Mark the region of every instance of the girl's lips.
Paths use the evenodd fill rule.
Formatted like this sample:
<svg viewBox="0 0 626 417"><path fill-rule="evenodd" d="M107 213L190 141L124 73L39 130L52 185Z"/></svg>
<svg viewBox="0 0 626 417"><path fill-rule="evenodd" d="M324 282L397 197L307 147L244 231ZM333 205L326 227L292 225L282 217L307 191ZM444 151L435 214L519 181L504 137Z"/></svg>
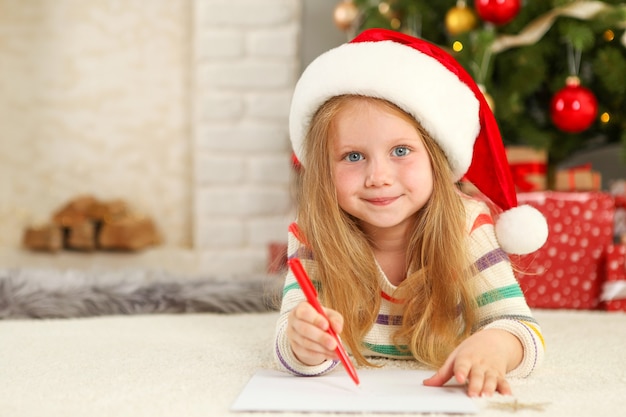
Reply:
<svg viewBox="0 0 626 417"><path fill-rule="evenodd" d="M389 205L398 199L398 197L381 197L379 198L373 198L365 199L365 201L371 204L381 206Z"/></svg>

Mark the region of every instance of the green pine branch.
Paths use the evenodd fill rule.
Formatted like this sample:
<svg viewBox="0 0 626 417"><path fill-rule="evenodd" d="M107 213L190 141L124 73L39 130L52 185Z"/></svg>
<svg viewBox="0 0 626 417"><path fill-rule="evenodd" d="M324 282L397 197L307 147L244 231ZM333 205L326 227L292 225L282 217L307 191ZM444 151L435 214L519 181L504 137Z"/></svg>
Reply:
<svg viewBox="0 0 626 417"><path fill-rule="evenodd" d="M359 30L374 27L382 27L410 33L427 39L449 50L454 41L460 41L465 47L455 55L461 64L484 86L495 101L495 114L507 144L522 144L547 149L552 163L556 164L576 151L600 143L622 142L626 147L626 85L623 80L626 73L626 46L619 41L626 28L626 5L623 1L613 0L604 1L611 9L598 13L591 21L562 16L557 18L553 25L535 44L511 48L494 55L489 55L489 47L499 35L517 35L531 22L556 8L573 4L581 0L532 0L524 2L519 14L507 25L496 27L479 21L479 25L468 33L452 36L447 33L445 25L445 14L456 5L456 0L430 2L415 0L386 0L389 10L381 14L380 1L368 0L354 0L361 13ZM607 123L597 120L586 132L571 134L560 131L552 123L549 116L549 103L554 94L564 87L567 76L571 74L573 68L577 71L583 85L592 90L598 100L600 114L607 113L611 117ZM612 40L606 33L614 33ZM467 1L468 8L474 3Z"/></svg>

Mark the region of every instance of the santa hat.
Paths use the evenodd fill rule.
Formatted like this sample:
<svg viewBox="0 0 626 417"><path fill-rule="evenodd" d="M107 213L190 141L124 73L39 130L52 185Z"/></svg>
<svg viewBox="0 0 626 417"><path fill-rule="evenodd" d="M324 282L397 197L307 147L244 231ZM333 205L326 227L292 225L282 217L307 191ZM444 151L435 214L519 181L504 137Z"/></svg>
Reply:
<svg viewBox="0 0 626 417"><path fill-rule="evenodd" d="M503 210L495 224L496 235L502 248L508 253L523 254L533 252L542 246L548 237L547 222L540 212L528 205L518 206L516 194L500 133L494 116L477 84L458 62L448 53L431 43L398 32L382 29L371 29L363 32L353 40L321 55L306 68L295 88L292 100L289 125L293 150L298 161L306 168L302 153L302 146L313 115L331 97L348 94L360 95L384 99L393 103L413 116L442 148L446 155L456 180L466 177L487 197Z"/></svg>

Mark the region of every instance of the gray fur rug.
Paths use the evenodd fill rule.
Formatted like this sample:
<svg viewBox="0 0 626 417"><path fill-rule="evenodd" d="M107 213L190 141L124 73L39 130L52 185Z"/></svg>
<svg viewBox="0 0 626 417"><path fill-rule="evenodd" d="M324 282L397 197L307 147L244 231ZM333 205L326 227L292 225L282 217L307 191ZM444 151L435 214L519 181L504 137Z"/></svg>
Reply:
<svg viewBox="0 0 626 417"><path fill-rule="evenodd" d="M52 269L0 269L0 319L53 318L65 318L113 315L210 312L215 313L240 313L275 311L278 305L280 279L276 277L262 276L250 278L221 279L213 277L180 277L166 272L141 270L106 271L56 270Z"/></svg>

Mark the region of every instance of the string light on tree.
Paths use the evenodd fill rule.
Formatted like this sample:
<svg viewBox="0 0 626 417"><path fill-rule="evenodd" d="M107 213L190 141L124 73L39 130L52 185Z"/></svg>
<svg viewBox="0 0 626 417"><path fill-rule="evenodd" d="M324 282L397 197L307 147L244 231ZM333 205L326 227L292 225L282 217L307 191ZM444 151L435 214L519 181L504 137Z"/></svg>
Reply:
<svg viewBox="0 0 626 417"><path fill-rule="evenodd" d="M393 17L391 13L392 11L390 4L384 1L381 1L378 6L378 10L381 15L386 17L389 18Z"/></svg>
<svg viewBox="0 0 626 417"><path fill-rule="evenodd" d="M521 0L477 0L473 3L477 13L482 20L498 25L503 25L513 20L519 12L521 8Z"/></svg>
<svg viewBox="0 0 626 417"><path fill-rule="evenodd" d="M392 8L390 3L385 1L381 1L378 6L378 10L379 14L389 20L389 24L392 29L397 30L402 26L402 21L399 15L396 10Z"/></svg>
<svg viewBox="0 0 626 417"><path fill-rule="evenodd" d="M445 25L447 32L451 35L456 35L473 30L477 24L477 19L474 13L466 4L465 0L458 0L455 6L448 10L445 16Z"/></svg>
<svg viewBox="0 0 626 417"><path fill-rule="evenodd" d="M566 86L555 94L551 100L550 109L550 115L552 120L556 127L565 132L574 133L579 133L589 128L594 122L598 112L598 103L596 98L592 91L580 85L580 79L576 76L569 76L566 81Z"/></svg>

